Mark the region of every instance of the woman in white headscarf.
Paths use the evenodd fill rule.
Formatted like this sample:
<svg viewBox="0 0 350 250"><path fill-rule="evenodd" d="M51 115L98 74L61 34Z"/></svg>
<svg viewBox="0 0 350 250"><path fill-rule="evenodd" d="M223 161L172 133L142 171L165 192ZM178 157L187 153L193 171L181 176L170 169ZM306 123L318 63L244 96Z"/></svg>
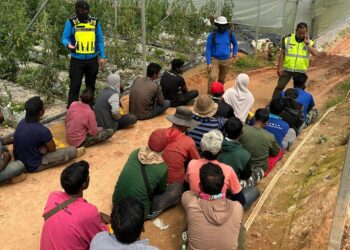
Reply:
<svg viewBox="0 0 350 250"><path fill-rule="evenodd" d="M247 86L249 82L249 76L246 74L242 73L237 76L236 81L236 86L230 88L226 91L225 92L223 96L225 102L229 104L233 108L235 116L240 119L243 123L246 121L248 114L254 102L254 98L252 94L247 87Z"/></svg>

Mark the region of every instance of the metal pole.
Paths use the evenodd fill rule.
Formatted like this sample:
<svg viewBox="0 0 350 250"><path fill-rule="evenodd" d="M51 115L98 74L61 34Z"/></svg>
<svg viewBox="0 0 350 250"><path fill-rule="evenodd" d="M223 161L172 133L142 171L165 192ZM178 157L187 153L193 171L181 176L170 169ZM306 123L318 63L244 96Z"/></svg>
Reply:
<svg viewBox="0 0 350 250"><path fill-rule="evenodd" d="M255 51L254 53L256 59L257 56L257 52L258 42L259 34L260 18L260 14L261 4L261 0L258 1L258 6L257 21L256 27L255 42Z"/></svg>
<svg viewBox="0 0 350 250"><path fill-rule="evenodd" d="M146 52L147 54L146 47L146 15L145 10L146 8L145 3L146 5L146 0L141 0L141 9L142 27L142 42L143 60L143 73L145 77L146 75Z"/></svg>
<svg viewBox="0 0 350 250"><path fill-rule="evenodd" d="M32 26L36 20L42 12L47 4L48 2L48 0L45 0L41 6L40 7L38 11L30 22L26 28L26 31L24 32L28 32L29 30Z"/></svg>
<svg viewBox="0 0 350 250"><path fill-rule="evenodd" d="M222 16L221 15L222 13L221 0L217 0L216 3L217 10L216 13L216 17Z"/></svg>
<svg viewBox="0 0 350 250"><path fill-rule="evenodd" d="M118 18L117 20L118 14L118 0L114 0L114 7L115 21L114 26L115 24L115 28L117 31Z"/></svg>

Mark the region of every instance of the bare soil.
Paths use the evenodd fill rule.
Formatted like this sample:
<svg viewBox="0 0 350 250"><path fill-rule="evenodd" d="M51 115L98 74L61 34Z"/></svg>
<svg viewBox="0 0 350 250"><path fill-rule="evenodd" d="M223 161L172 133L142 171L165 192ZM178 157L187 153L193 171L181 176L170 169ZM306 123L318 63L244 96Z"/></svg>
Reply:
<svg viewBox="0 0 350 250"><path fill-rule="evenodd" d="M349 134L349 103L341 106L326 119L312 138L304 147L285 174L280 179L248 232L247 249L325 249L327 242L345 150L344 145ZM40 173L28 174L24 182L14 185L4 185L0 187L0 249L39 249L41 228L43 224L42 214L49 192L60 189L59 176L66 164ZM84 193L84 197L104 212L109 213L112 205L111 198L117 178L131 151L146 144L149 134L156 128L167 127L171 124L165 119L166 115L174 113L174 109L168 109L166 114L151 120L139 122L132 128L117 132L110 140L87 149L86 154L80 158L88 161L91 165L90 172L91 180L89 189ZM334 86L348 77L350 72L350 35L332 46L327 54L322 54L313 61L309 74L309 84L308 89L314 96L317 106L321 107L333 94ZM181 242L180 236L185 223L185 219L181 204L163 213L160 218L171 227L163 231L154 226L151 221L146 222L143 238L149 238L151 244L163 249L179 249ZM266 68L247 73L250 77L250 88L255 98L254 109L267 105L277 81L276 68ZM190 89L198 89L205 94L207 81L204 65L200 65L185 74ZM62 123L50 127L57 141L65 143L64 127ZM291 153L287 153L271 174L260 183L259 187L263 190ZM224 87L228 88L234 85L234 74L230 74ZM328 138L326 143L318 144L318 139L322 135ZM305 137L310 128L308 128L298 138L296 144ZM247 211L244 218L247 219L251 211Z"/></svg>

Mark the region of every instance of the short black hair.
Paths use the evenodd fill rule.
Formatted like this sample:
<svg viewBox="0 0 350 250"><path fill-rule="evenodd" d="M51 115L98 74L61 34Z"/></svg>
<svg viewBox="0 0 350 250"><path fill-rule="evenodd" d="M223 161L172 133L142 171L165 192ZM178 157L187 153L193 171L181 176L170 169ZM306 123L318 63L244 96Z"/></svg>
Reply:
<svg viewBox="0 0 350 250"><path fill-rule="evenodd" d="M161 66L159 64L155 63L150 63L147 67L147 76L149 77L153 77L154 75L159 73L161 69Z"/></svg>
<svg viewBox="0 0 350 250"><path fill-rule="evenodd" d="M78 0L75 4L75 9L78 10L82 10L80 9L85 10L89 10L90 8L90 7L87 1L82 0Z"/></svg>
<svg viewBox="0 0 350 250"><path fill-rule="evenodd" d="M269 110L265 108L261 108L257 110L256 111L254 117L255 121L260 121L264 123L266 123L269 119Z"/></svg>
<svg viewBox="0 0 350 250"><path fill-rule="evenodd" d="M172 67L172 70L176 70L183 66L184 65L184 61L181 59L173 59L171 63Z"/></svg>
<svg viewBox="0 0 350 250"><path fill-rule="evenodd" d="M275 98L271 100L269 107L270 109L270 113L274 114L275 115L279 115L283 112L284 108L284 104L282 99L280 96L279 98Z"/></svg>
<svg viewBox="0 0 350 250"><path fill-rule="evenodd" d="M200 181L202 189L203 192L211 195L215 195L221 193L224 183L225 177L221 168L217 165L210 162L209 162L205 164L200 168Z"/></svg>
<svg viewBox="0 0 350 250"><path fill-rule="evenodd" d="M297 24L296 30L305 28L308 29L308 27L306 23L305 22L301 22Z"/></svg>
<svg viewBox="0 0 350 250"><path fill-rule="evenodd" d="M298 74L294 76L293 77L293 86L296 88L305 88L305 84L308 78L307 74L303 73L299 73L301 74Z"/></svg>
<svg viewBox="0 0 350 250"><path fill-rule="evenodd" d="M34 96L26 101L25 104L25 111L26 109L25 117L25 121L30 122L37 122L38 116L43 109L44 105L44 104L40 97L38 96Z"/></svg>
<svg viewBox="0 0 350 250"><path fill-rule="evenodd" d="M111 226L118 241L125 244L129 244L136 241L139 237L143 229L144 221L144 206L142 202L133 197L127 197L122 199L114 205L111 215Z"/></svg>
<svg viewBox="0 0 350 250"><path fill-rule="evenodd" d="M218 158L219 154L219 153L215 155L213 154L209 151L203 151L202 154L205 159L210 160L216 160Z"/></svg>
<svg viewBox="0 0 350 250"><path fill-rule="evenodd" d="M83 90L80 96L81 101L86 104L92 104L94 96L93 95L93 91L89 88L85 88L87 89Z"/></svg>
<svg viewBox="0 0 350 250"><path fill-rule="evenodd" d="M241 133L242 131L243 125L240 119L239 119L235 117L231 117L226 121L224 125L224 129L228 137L228 138L233 139L237 139Z"/></svg>
<svg viewBox="0 0 350 250"><path fill-rule="evenodd" d="M296 89L292 88L288 88L285 92L285 96L286 98L290 98L296 100L298 97L298 91Z"/></svg>
<svg viewBox="0 0 350 250"><path fill-rule="evenodd" d="M66 167L61 174L60 182L62 187L67 194L72 195L77 194L80 190L81 189L83 184L88 180L89 172L89 163L83 160L82 161L76 162Z"/></svg>

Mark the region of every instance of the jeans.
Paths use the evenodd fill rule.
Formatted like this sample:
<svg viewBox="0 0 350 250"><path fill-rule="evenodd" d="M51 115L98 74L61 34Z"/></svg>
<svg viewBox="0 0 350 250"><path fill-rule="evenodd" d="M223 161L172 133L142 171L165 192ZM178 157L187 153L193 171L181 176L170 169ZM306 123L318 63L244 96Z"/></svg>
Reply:
<svg viewBox="0 0 350 250"><path fill-rule="evenodd" d="M149 118L149 119L157 116L165 112L171 105L170 101L168 100L164 100L164 102L163 106L159 106L157 105L153 111L150 117Z"/></svg>
<svg viewBox="0 0 350 250"><path fill-rule="evenodd" d="M159 195L155 195L153 198L152 205L152 211L147 217L147 219L152 219L158 216L161 212L165 210L165 209L177 204L181 198L181 196L183 192L183 184L181 183L175 183L171 184L168 184L166 188L165 192Z"/></svg>
<svg viewBox="0 0 350 250"><path fill-rule="evenodd" d="M120 117L117 122L118 122L118 125L117 130L125 129L126 128L136 123L137 121L137 117L135 115L128 113L130 114L126 114L122 116L121 115L121 119Z"/></svg>
<svg viewBox="0 0 350 250"><path fill-rule="evenodd" d="M97 57L89 60L81 60L71 57L69 72L70 84L68 96L68 107L73 102L79 99L80 90L82 83L83 76L85 75L85 82L86 88L90 88L94 94L95 88L96 79L98 72L99 68L98 59Z"/></svg>
<svg viewBox="0 0 350 250"><path fill-rule="evenodd" d="M34 172L38 172L54 167L67 162L77 157L77 149L74 147L64 147L66 148L62 148L58 149L54 152L47 153L47 154L43 156L42 160L42 164Z"/></svg>
<svg viewBox="0 0 350 250"><path fill-rule="evenodd" d="M177 98L171 102L171 107L174 107L186 105L187 103L195 98L199 95L199 92L196 90L192 90L187 92L186 93L177 95Z"/></svg>
<svg viewBox="0 0 350 250"><path fill-rule="evenodd" d="M0 173L0 183L2 183L8 181L13 177L17 176L25 172L25 168L24 164L20 161L16 160L18 161L13 161L9 162L5 168Z"/></svg>

